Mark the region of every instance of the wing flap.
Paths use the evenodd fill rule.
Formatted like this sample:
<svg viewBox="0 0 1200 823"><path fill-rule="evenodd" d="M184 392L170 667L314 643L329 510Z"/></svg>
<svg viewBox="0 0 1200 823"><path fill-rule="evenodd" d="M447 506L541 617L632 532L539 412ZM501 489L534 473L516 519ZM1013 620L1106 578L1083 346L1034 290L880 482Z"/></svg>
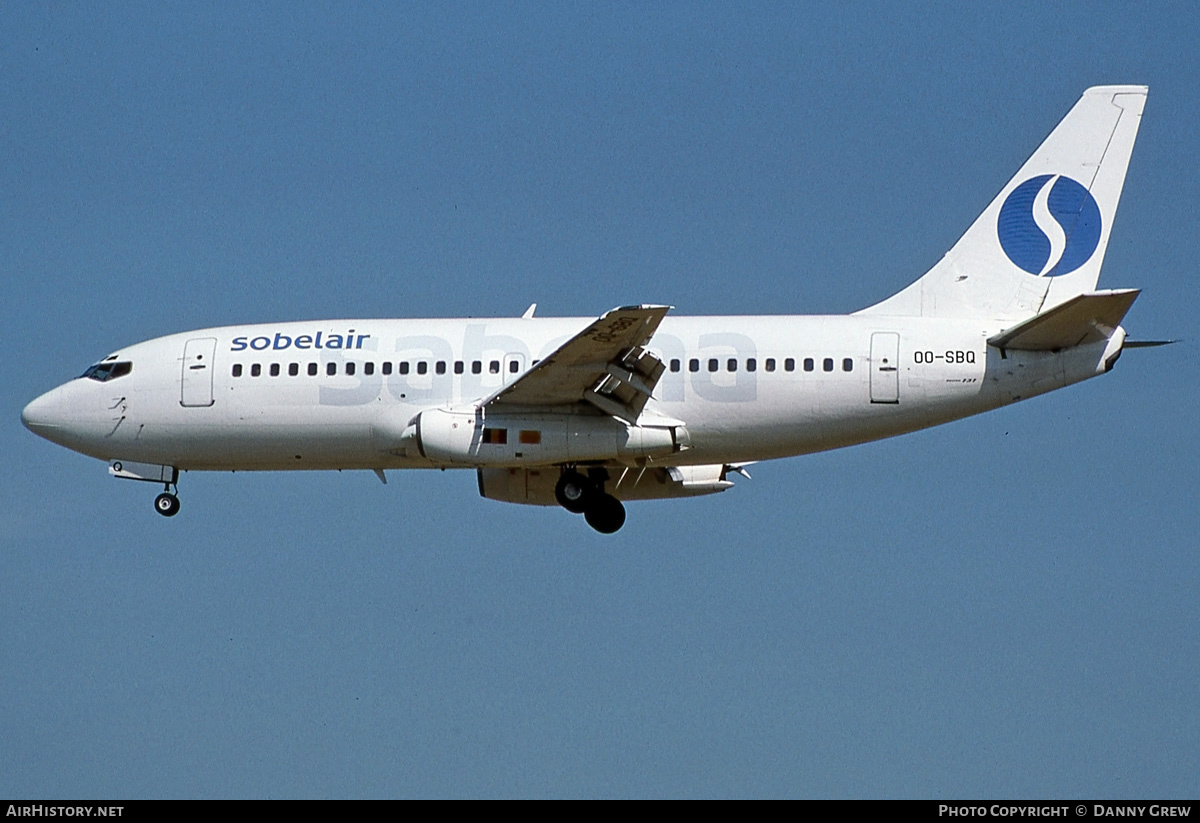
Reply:
<svg viewBox="0 0 1200 823"><path fill-rule="evenodd" d="M602 412L635 424L665 369L664 363L645 349L670 306L639 305L616 308L606 313L514 381L483 400L480 405L487 407L519 406L540 408L588 403Z"/></svg>
<svg viewBox="0 0 1200 823"><path fill-rule="evenodd" d="M998 348L1031 351L1055 351L1079 345L1107 340L1114 332L1141 291L1134 289L1126 289L1083 293L1076 296L1051 309L1022 322L988 339L989 344Z"/></svg>

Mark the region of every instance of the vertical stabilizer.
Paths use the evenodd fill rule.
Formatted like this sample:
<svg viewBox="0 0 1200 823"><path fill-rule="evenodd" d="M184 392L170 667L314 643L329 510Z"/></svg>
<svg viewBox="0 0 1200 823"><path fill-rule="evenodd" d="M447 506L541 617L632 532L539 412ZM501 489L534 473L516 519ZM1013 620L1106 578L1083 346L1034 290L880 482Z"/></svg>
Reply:
<svg viewBox="0 0 1200 823"><path fill-rule="evenodd" d="M1089 89L943 259L919 280L889 299L859 312L865 314L943 317L980 317L1006 321L1028 317L1095 289L1147 94L1147 86L1098 86Z"/></svg>

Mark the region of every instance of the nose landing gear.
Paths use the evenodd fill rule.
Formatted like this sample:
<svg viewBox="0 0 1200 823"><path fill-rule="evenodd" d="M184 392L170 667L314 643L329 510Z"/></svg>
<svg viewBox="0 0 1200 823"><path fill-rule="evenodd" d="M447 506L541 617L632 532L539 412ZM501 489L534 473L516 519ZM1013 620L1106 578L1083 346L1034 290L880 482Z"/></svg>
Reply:
<svg viewBox="0 0 1200 823"><path fill-rule="evenodd" d="M623 504L615 497L602 491L608 472L601 468L589 470L589 475L585 476L574 469L565 469L555 487L555 498L563 508L573 513L582 513L589 526L603 534L615 533L623 526L626 516Z"/></svg>
<svg viewBox="0 0 1200 823"><path fill-rule="evenodd" d="M170 491L170 486L168 485L165 491L156 497L154 503L154 507L157 512L165 517L172 517L178 513L181 507L178 497Z"/></svg>
<svg viewBox="0 0 1200 823"><path fill-rule="evenodd" d="M172 517L180 511L180 502L177 496L179 471L176 467L168 465L142 463L125 460L115 460L110 463L109 470L110 474L119 478L147 482L162 483L165 490L154 499L154 510L163 516ZM175 493L171 492L174 485Z"/></svg>

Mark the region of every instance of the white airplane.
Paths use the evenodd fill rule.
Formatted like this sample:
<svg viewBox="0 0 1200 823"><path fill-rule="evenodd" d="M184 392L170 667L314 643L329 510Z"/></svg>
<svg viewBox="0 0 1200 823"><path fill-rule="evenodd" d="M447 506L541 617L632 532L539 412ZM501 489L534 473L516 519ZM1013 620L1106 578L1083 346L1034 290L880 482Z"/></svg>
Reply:
<svg viewBox="0 0 1200 823"><path fill-rule="evenodd" d="M668 317L670 306L630 305L590 318L534 318L534 305L521 318L312 321L214 328L171 335L123 348L27 405L21 418L31 432L105 462L116 477L164 484L154 508L165 517L177 514L179 471L360 469L373 471L386 483L385 469L474 468L482 496L514 503L563 506L603 533L616 532L626 520L622 501L703 495L725 490L748 463L848 446L921 429L985 411L1108 372L1130 342L1120 324L1139 292L1135 289L1095 290L1147 94L1141 85L1091 87L950 251L923 277L885 301L846 316Z"/></svg>

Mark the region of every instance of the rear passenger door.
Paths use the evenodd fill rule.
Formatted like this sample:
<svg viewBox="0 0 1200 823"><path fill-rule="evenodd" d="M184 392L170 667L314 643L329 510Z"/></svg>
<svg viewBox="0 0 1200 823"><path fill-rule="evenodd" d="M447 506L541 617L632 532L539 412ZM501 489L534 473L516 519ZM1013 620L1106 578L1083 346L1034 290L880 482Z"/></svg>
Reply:
<svg viewBox="0 0 1200 823"><path fill-rule="evenodd" d="M872 334L871 341L870 387L871 403L882 404L899 404L899 333L881 332Z"/></svg>

